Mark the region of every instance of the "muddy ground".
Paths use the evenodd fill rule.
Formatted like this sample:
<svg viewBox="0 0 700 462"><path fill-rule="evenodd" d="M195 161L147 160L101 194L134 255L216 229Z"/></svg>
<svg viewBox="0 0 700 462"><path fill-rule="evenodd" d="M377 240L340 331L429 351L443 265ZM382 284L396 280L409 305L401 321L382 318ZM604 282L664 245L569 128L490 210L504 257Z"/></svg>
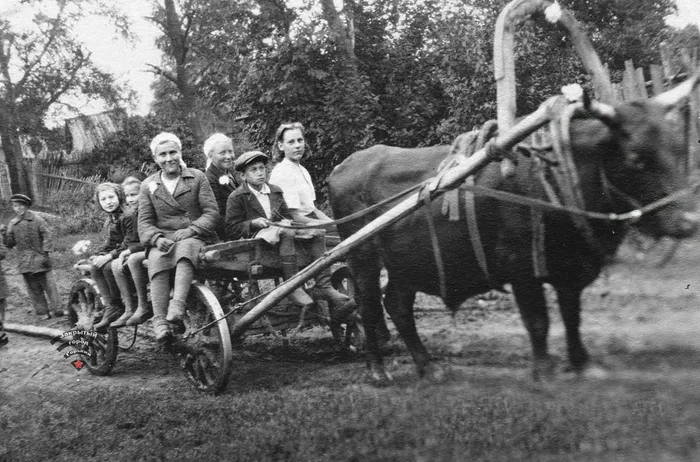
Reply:
<svg viewBox="0 0 700 462"><path fill-rule="evenodd" d="M435 418L431 410L396 402L396 391L424 403L426 390L436 386L438 400L457 395L477 397L501 393L528 404L541 398L542 390L531 383L529 372L529 341L508 295L470 300L453 319L433 297L419 297L418 329L436 358L452 371L446 385L425 383L416 378L409 355L396 338L389 345L389 368L398 383L385 389L375 389L368 380L362 358L341 352L332 342L329 332L317 326L288 341L270 337L249 339L236 351L232 379L223 394L213 398L192 390L172 358L155 348L145 328L130 351L121 352L112 376L98 377L75 369L47 340L9 333L10 343L0 351L0 431L28 437L40 431L26 415L47 401L55 404L51 416L72 409L60 396L83 397L87 406L97 406L91 396L118 396L123 406L129 406L129 396L142 403L177 400L200 407L244 406L262 391L280 397L327 394L360 396L359 401L380 398L401 408L401 436L388 452L378 447L368 449L363 442L343 449L343 442L368 440L365 434L340 435L334 425L318 430L321 440L338 438L341 445L287 448L283 435L268 436L233 455L230 460L324 460L328 457L346 460L462 460L462 440L418 437L409 429L421 427L417 420ZM619 254L618 259L584 295L583 333L585 343L606 374L580 382L563 379L548 391L551 400L569 403L570 396L580 395L584 409L601 400L617 404L629 399L661 403L664 407L654 419L659 422L636 429L643 440L629 436L607 446L606 439L539 447L527 442L510 447L491 438L472 454L473 460L510 460L514 457L536 460L698 460L700 439L700 336L697 331L700 326L700 238L681 243L672 261L660 269L656 265L670 246L667 240L643 255L627 246ZM168 453L177 442L149 444L147 449L134 453L138 445L123 445L110 440L123 431L106 426L82 458L148 459L226 456L203 443L192 453ZM10 273L9 282L15 287L7 317L9 322L31 322L60 329L69 328L62 319L37 319L22 300L19 276ZM45 446L22 454L10 440L0 441L0 460L31 460L50 450L56 460L68 460L71 453L55 441L69 437L61 431ZM556 310L552 309L551 350L565 363L563 329ZM206 414L181 422L183 432L207 422ZM632 414L619 416L621 426L633 430L638 422ZM280 438L283 452L265 452L270 439ZM589 433L597 417L583 413ZM48 420L43 409L43 424L63 426L68 422ZM141 430L149 433L159 426L155 419ZM60 291L67 295L66 271ZM448 401L436 402L431 409L439 409ZM163 410L156 406L151 411L162 417ZM252 432L264 433L250 421ZM269 410L276 422L281 416ZM301 405L291 400L293 411ZM279 427L282 434L291 428Z"/></svg>

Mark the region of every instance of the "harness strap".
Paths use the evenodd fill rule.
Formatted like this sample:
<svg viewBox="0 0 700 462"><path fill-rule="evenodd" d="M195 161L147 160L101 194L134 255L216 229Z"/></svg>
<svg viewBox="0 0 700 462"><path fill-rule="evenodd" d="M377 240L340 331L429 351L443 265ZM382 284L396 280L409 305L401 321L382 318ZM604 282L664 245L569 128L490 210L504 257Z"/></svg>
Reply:
<svg viewBox="0 0 700 462"><path fill-rule="evenodd" d="M478 227L475 204L475 194L471 191L464 189L464 203L466 221L474 252L479 266L488 281L492 281L489 272L485 252ZM473 186L475 182L473 176L469 176L465 182L466 185Z"/></svg>
<svg viewBox="0 0 700 462"><path fill-rule="evenodd" d="M438 240L435 223L430 208L431 201L429 192L425 191L422 195L422 199L424 203L424 209L428 225L433 253L437 269L441 296L446 303L447 298L447 291L444 264Z"/></svg>

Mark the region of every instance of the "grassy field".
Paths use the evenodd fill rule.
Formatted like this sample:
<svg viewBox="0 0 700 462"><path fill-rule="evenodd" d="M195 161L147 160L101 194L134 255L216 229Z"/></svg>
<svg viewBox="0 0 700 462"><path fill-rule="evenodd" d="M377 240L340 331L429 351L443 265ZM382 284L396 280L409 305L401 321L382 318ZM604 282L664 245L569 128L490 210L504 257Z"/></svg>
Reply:
<svg viewBox="0 0 700 462"><path fill-rule="evenodd" d="M363 359L338 351L328 332L316 327L286 343L272 337L249 338L235 353L233 378L222 396L201 395L188 384L172 358L159 350L146 338L140 338L132 350L121 353L112 377L98 377L75 371L45 340L14 335L0 356L0 460L194 460L503 461L687 461L700 460L700 312L697 308L700 284L696 263L700 254L700 240L685 242L670 264L660 270L628 250L584 296L584 340L606 373L581 379L562 374L552 383L534 383L529 376L529 341L508 297L470 300L453 320L436 299L420 296L418 326L430 350L450 372L443 384L419 380L403 344L395 339L389 345L387 362L396 382L387 388L376 388L369 382ZM62 237L58 273L64 295L75 276L68 267L75 258L64 251L83 236ZM552 350L564 364L563 328L553 309ZM27 319L26 309L12 305L9 319Z"/></svg>

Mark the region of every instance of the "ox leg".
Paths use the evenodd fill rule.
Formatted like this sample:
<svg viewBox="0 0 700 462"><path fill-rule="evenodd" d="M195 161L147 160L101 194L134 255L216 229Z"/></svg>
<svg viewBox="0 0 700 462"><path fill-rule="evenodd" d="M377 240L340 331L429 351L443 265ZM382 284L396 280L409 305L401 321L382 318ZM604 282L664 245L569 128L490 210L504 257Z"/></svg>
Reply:
<svg viewBox="0 0 700 462"><path fill-rule="evenodd" d="M366 335L366 357L372 379L378 384L384 384L392 380L384 369L380 347L381 341L378 334L378 326L384 324L383 306L381 302L380 273L381 267L377 258L378 252L371 246L367 246L352 254L348 260L348 265L351 271L356 290L355 300L360 306L360 312Z"/></svg>
<svg viewBox="0 0 700 462"><path fill-rule="evenodd" d="M583 372L589 362L589 355L582 341L580 333L581 315L581 291L580 289L563 286L556 286L559 306L566 333L567 347L570 365L573 370L578 373Z"/></svg>
<svg viewBox="0 0 700 462"><path fill-rule="evenodd" d="M523 322L529 334L533 355L533 377L535 381L553 378L554 364L548 352L548 342L549 320L542 284L535 280L529 280L512 284L515 297Z"/></svg>
<svg viewBox="0 0 700 462"><path fill-rule="evenodd" d="M418 334L415 322L413 303L414 305L416 291L398 287L390 278L386 290L384 302L387 311L391 317L400 335L410 352L416 365L418 375L422 378L431 368L430 361L431 359ZM440 379L438 371L433 371L436 378Z"/></svg>

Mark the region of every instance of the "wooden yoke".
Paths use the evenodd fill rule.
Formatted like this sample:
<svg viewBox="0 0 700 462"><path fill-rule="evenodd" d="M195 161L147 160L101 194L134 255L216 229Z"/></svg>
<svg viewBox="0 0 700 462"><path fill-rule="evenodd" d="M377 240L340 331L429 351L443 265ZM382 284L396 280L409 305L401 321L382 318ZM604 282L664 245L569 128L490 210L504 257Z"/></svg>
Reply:
<svg viewBox="0 0 700 462"><path fill-rule="evenodd" d="M572 14L555 3L544 0L513 0L500 13L496 23L494 42L494 74L497 86L497 118L499 130L503 132L509 130L514 124L517 112L516 99L516 87L514 61L514 41L515 27L533 16L544 17L547 21L558 24L568 32L572 40L574 48L591 77L597 98L601 101L611 103L613 99L612 87L608 71L602 64L590 41ZM512 160L505 158L501 164L501 170L504 177L510 176L515 172Z"/></svg>

